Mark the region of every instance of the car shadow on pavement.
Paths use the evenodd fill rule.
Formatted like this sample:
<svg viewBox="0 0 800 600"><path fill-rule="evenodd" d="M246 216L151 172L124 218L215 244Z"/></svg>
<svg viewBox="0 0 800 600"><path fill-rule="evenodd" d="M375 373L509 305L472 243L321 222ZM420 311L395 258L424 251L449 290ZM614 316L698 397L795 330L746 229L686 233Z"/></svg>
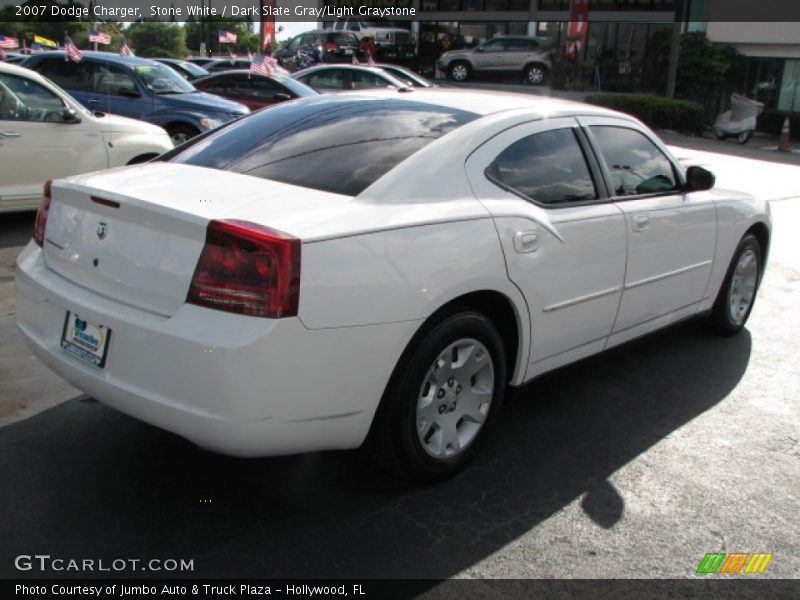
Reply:
<svg viewBox="0 0 800 600"><path fill-rule="evenodd" d="M452 481L416 489L381 473L360 452L329 452L269 459L234 459L202 451L182 439L122 415L87 397L77 398L0 431L0 509L6 517L0 523L0 577L90 576L99 574L17 572L12 563L15 555L39 553L71 558L181 558L194 560L193 577L253 577L448 578L488 557L576 500L587 518L600 527L613 527L625 510L624 492L616 491L607 478L668 435L725 399L743 376L752 350L749 332L730 338L712 337L691 321L545 376L512 393L475 465Z"/></svg>

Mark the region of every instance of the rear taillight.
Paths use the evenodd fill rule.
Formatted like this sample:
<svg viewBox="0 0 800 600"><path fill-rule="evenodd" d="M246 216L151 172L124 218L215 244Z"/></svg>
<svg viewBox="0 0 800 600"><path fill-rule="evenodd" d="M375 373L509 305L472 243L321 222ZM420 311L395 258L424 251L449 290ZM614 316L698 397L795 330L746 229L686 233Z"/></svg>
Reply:
<svg viewBox="0 0 800 600"><path fill-rule="evenodd" d="M282 232L249 222L236 220L214 220L208 224L205 244L194 273L187 297L187 302L220 310L259 317L277 318L297 315L299 299L301 252L301 241Z"/></svg>
<svg viewBox="0 0 800 600"><path fill-rule="evenodd" d="M34 233L33 237L36 244L42 247L44 242L45 232L51 200L51 192L52 180L48 180L44 185L43 198L37 211L35 220Z"/></svg>
<svg viewBox="0 0 800 600"><path fill-rule="evenodd" d="M325 45L325 50L328 51L332 51L337 49L337 45L335 43L331 42L327 42Z"/></svg>

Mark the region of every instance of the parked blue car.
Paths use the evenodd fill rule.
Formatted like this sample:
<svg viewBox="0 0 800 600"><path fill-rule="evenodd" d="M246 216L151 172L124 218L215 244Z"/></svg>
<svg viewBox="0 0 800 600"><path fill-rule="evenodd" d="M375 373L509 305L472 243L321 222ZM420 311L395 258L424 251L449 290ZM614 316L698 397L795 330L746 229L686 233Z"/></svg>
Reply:
<svg viewBox="0 0 800 600"><path fill-rule="evenodd" d="M85 51L80 62L66 61L63 51L50 51L30 56L21 64L44 75L68 92L90 110L112 113L143 120L164 127L176 145L232 119L237 118L250 112L245 105L201 92L167 66L152 60L137 57L121 56L113 53Z"/></svg>

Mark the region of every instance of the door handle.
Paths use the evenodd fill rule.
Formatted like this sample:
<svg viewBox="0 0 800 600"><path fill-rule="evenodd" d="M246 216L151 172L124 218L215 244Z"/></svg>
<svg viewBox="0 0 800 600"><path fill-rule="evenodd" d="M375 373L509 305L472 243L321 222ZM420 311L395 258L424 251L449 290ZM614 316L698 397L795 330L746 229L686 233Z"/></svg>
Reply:
<svg viewBox="0 0 800 600"><path fill-rule="evenodd" d="M649 228L650 220L648 215L644 214L635 215L633 219L633 227L634 231L643 231Z"/></svg>
<svg viewBox="0 0 800 600"><path fill-rule="evenodd" d="M534 231L522 231L516 233L513 238L513 244L516 252L522 254L535 252L538 248L538 234Z"/></svg>
<svg viewBox="0 0 800 600"><path fill-rule="evenodd" d="M87 100L87 104L96 104L100 102L100 100L95 98L91 98Z"/></svg>
<svg viewBox="0 0 800 600"><path fill-rule="evenodd" d="M21 137L21 133L14 131L0 131L0 138L16 138Z"/></svg>

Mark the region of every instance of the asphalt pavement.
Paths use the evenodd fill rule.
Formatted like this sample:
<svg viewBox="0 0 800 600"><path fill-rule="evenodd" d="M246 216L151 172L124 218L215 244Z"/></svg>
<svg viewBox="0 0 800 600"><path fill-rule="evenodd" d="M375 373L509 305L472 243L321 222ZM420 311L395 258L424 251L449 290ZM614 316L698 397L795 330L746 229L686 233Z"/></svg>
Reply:
<svg viewBox="0 0 800 600"><path fill-rule="evenodd" d="M699 562L707 552L769 552L775 555L761 578L796 578L800 572L800 409L800 363L796 344L800 336L800 167L699 151L686 143L674 149L683 162L708 166L717 173L718 185L761 193L773 199L774 239L767 272L748 327L738 336L719 339L694 322L684 323L545 376L512 393L476 465L455 479L436 486L412 488L379 472L361 452L329 452L270 459L232 459L208 453L175 436L122 415L62 383L34 360L15 332L8 283L9 259L30 234L29 217L0 221L0 302L6 307L0 317L0 398L6 414L0 436L0 578L64 576L58 573L19 572L13 565L16 555L38 553L77 558L193 558L195 577L514 578L695 578ZM22 393L26 408L14 409Z"/></svg>

